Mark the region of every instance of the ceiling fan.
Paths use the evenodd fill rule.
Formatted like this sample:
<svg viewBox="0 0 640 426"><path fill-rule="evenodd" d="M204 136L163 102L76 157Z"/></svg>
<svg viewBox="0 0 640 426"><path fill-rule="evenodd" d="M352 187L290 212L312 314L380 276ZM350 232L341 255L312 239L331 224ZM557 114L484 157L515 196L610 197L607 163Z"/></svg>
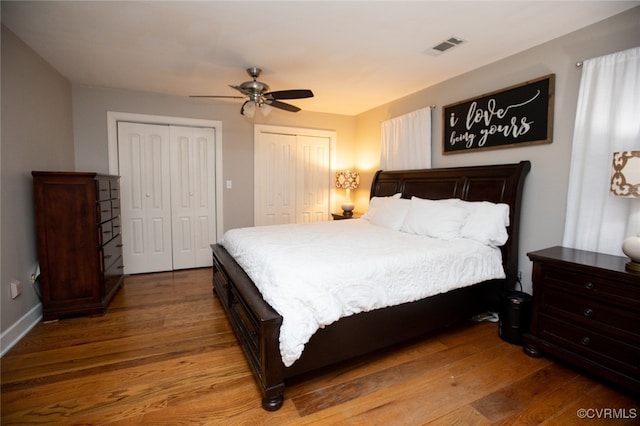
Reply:
<svg viewBox="0 0 640 426"><path fill-rule="evenodd" d="M241 99L248 98L241 107L241 115L253 115L255 108L260 108L266 105L292 112L297 112L301 109L291 104L279 101L282 100L309 98L314 96L312 91L307 89L302 89L275 91L271 92L270 88L267 84L257 80L262 70L256 67L246 68L247 73L252 77L252 81L246 81L237 86L229 85L245 96L227 96L203 95L189 96L193 98L230 98Z"/></svg>

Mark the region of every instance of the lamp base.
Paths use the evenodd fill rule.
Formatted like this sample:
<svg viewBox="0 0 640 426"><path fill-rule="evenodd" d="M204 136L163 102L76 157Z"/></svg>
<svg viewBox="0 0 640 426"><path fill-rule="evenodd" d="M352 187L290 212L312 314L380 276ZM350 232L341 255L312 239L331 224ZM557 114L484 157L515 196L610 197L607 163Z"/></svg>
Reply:
<svg viewBox="0 0 640 426"><path fill-rule="evenodd" d="M630 271L640 272L640 263L636 262L632 260L626 264L625 268Z"/></svg>
<svg viewBox="0 0 640 426"><path fill-rule="evenodd" d="M628 238L623 242L622 249L623 253L630 258L630 262L626 263L626 269L632 271L640 272L640 236L633 236Z"/></svg>
<svg viewBox="0 0 640 426"><path fill-rule="evenodd" d="M341 207L343 211L343 216L347 217L351 217L353 214L354 205L353 202L349 201L345 201L341 206Z"/></svg>

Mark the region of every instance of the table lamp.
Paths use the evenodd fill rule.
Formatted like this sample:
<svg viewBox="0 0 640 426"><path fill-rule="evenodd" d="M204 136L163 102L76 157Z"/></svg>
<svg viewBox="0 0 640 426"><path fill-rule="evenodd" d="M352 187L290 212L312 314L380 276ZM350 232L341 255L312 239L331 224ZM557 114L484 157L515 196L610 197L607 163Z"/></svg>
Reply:
<svg viewBox="0 0 640 426"><path fill-rule="evenodd" d="M613 159L613 169L611 178L610 191L615 196L640 199L640 149L633 151L628 151L614 152ZM625 239L622 246L623 253L629 257L631 261L626 264L627 270L640 272L640 234Z"/></svg>
<svg viewBox="0 0 640 426"><path fill-rule="evenodd" d="M353 203L350 196L350 189L357 189L359 185L359 173L354 171L346 170L336 172L336 180L335 184L337 188L341 188L346 190L346 198L341 206L344 216L349 217L353 215L354 204Z"/></svg>

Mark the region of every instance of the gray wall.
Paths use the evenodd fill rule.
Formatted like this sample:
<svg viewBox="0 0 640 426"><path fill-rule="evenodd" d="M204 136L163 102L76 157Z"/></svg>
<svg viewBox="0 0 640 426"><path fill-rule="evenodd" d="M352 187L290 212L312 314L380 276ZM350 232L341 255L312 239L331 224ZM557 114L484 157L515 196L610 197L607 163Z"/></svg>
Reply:
<svg viewBox="0 0 640 426"><path fill-rule="evenodd" d="M434 104L433 165L437 167L514 162L528 158L533 166L525 187L520 263L526 288L530 287L530 265L525 252L561 243L563 233L569 161L580 72L574 65L578 61L637 46L640 39L640 7L522 53L444 82L355 117L305 112L294 114L275 111L264 124L336 130L338 134L337 156L342 164L352 163L363 171L362 187L355 194L358 209L365 207L372 174L379 164L380 124L385 119ZM224 193L224 229L253 224L253 123L238 115L239 105L212 101L197 101L186 98L77 86L72 86L28 47L3 27L2 32L2 96L1 205L1 223L0 301L3 343L9 329L20 329L28 313L37 310L38 302L29 283L29 277L36 262L30 172L35 169L108 171L106 111L162 115L217 120L223 122L223 179L233 179L234 187ZM445 156L441 154L441 122L442 106L550 73L556 73L554 140L552 144ZM13 278L25 283L25 292L16 301L9 298L9 282Z"/></svg>
<svg viewBox="0 0 640 426"><path fill-rule="evenodd" d="M635 47L640 44L640 6L629 11L547 43L428 88L419 92L369 111L357 117L358 146L356 151L360 157L372 156L371 151L379 152L380 140L380 123L384 120L430 105L437 105L434 114L432 156L433 167L444 167L518 162L525 159L531 161L532 169L526 180L522 215L519 265L522 272L522 280L526 291L531 292L531 263L526 256L527 252L561 244L564 230L569 169L574 123L581 71L576 62ZM549 74L556 74L555 97L554 138L551 144L448 155L442 155L442 110L443 106ZM358 195L356 209L366 200L366 195L361 190ZM371 174L366 174L362 179L363 188L370 186Z"/></svg>
<svg viewBox="0 0 640 426"><path fill-rule="evenodd" d="M331 130L337 131L337 157L353 158L355 142L355 120L348 116L300 111L296 114L274 109L266 119L256 114L255 122L239 114L241 102L198 100L188 98L127 91L91 88L73 85L74 130L76 169L108 172L107 139L107 111L215 120L222 121L223 164L223 180L233 180L233 188L223 192L224 220L224 230L245 226L252 226L254 222L253 188L254 184L253 169L253 153L254 123Z"/></svg>
<svg viewBox="0 0 640 426"><path fill-rule="evenodd" d="M1 139L1 236L0 283L1 329L2 333L31 312L31 317L37 319L39 302L29 279L37 260L33 214L31 170L74 170L71 95L71 84L9 30L2 26L1 53L2 57L1 74L2 96ZM16 279L23 283L24 291L17 299L11 299L9 282Z"/></svg>

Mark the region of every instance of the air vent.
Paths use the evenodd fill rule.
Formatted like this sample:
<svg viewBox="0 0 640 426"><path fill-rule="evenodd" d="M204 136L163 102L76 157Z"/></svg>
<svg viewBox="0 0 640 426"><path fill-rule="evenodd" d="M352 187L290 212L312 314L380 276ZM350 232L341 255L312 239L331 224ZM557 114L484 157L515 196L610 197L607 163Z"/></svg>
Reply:
<svg viewBox="0 0 640 426"><path fill-rule="evenodd" d="M451 37L441 42L435 46L425 52L426 53L433 56L437 56L454 47L463 43L465 41L457 37Z"/></svg>

